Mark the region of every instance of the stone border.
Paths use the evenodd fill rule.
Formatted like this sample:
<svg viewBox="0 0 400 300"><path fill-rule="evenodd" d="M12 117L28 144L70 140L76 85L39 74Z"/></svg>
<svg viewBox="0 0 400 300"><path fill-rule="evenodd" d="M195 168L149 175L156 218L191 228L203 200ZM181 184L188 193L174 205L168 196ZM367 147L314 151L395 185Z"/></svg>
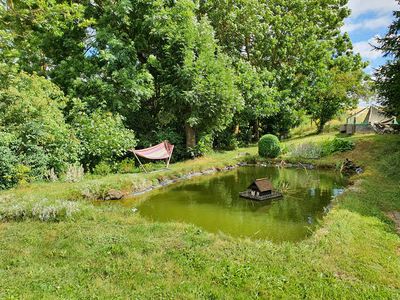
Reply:
<svg viewBox="0 0 400 300"><path fill-rule="evenodd" d="M130 197L139 196L152 191L172 184L190 179L196 177L204 176L226 171L230 171L238 168L247 166L254 167L267 167L290 168L305 169L309 170L316 169L315 165L309 164L295 163L287 163L283 161L281 163L267 162L259 162L254 164L250 164L245 162L240 162L234 165L230 165L222 168L217 168L213 167L202 171L194 172L193 171L174 179L168 179L161 181L155 185L151 185L143 189L138 190L128 194L124 198Z"/></svg>

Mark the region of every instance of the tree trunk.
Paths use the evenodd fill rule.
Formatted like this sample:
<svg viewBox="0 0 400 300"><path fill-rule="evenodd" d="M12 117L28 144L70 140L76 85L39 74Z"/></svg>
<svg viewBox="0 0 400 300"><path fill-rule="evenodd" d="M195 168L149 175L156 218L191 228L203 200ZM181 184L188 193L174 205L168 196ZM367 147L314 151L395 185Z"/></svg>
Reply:
<svg viewBox="0 0 400 300"><path fill-rule="evenodd" d="M257 117L253 126L253 130L254 138L255 142L258 142L260 137L259 134L259 121Z"/></svg>
<svg viewBox="0 0 400 300"><path fill-rule="evenodd" d="M240 133L240 129L239 124L236 124L235 127L234 131L234 135L236 135L236 136Z"/></svg>
<svg viewBox="0 0 400 300"><path fill-rule="evenodd" d="M194 148L196 144L196 136L195 131L190 125L186 123L185 126L186 143L186 147L187 149L191 148Z"/></svg>
<svg viewBox="0 0 400 300"><path fill-rule="evenodd" d="M321 119L318 123L317 121L317 132L318 134L323 132L324 127L325 123L326 122L322 122Z"/></svg>

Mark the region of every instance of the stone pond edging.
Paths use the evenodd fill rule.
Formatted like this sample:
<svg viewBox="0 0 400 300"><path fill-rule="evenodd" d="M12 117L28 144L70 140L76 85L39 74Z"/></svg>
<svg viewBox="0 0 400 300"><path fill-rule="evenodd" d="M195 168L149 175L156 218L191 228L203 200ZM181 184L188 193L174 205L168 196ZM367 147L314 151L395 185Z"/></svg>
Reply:
<svg viewBox="0 0 400 300"><path fill-rule="evenodd" d="M317 167L311 164L295 163L287 163L282 161L279 163L274 162L270 162L262 162L252 163L240 162L236 164L220 168L218 167L213 167L202 171L190 172L177 178L163 180L158 182L158 184L153 184L145 188L130 193L123 198L142 195L149 192L175 183L184 181L196 177L204 176L226 171L230 171L240 167L252 166L263 167L276 167L293 168L297 168L311 170Z"/></svg>

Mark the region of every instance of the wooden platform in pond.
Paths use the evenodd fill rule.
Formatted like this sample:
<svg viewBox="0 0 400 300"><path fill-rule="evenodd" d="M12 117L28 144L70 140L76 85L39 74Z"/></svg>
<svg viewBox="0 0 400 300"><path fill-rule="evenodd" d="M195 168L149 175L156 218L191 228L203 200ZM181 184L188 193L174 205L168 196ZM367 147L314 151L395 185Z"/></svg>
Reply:
<svg viewBox="0 0 400 300"><path fill-rule="evenodd" d="M247 190L243 192L241 192L239 193L240 197L252 200L258 201L262 201L279 198L280 198L284 196L280 193L275 191L273 191L269 194L263 195L258 195L252 194L252 190Z"/></svg>

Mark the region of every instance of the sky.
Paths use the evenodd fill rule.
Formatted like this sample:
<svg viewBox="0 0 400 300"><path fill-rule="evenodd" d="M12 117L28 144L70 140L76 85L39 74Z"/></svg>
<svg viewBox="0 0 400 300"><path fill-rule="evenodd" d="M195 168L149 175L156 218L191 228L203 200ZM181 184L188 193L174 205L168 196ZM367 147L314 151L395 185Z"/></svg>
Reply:
<svg viewBox="0 0 400 300"><path fill-rule="evenodd" d="M387 31L388 26L394 21L393 12L395 10L400 10L400 7L397 1L393 0L349 0L348 6L352 11L351 16L345 21L345 25L341 31L348 32L352 40L355 52L360 53L364 60L370 62L370 64L366 69L367 73L372 74L377 67L384 64L386 60L380 52L373 50L373 47L369 44L376 44L375 40L376 36L384 36Z"/></svg>

